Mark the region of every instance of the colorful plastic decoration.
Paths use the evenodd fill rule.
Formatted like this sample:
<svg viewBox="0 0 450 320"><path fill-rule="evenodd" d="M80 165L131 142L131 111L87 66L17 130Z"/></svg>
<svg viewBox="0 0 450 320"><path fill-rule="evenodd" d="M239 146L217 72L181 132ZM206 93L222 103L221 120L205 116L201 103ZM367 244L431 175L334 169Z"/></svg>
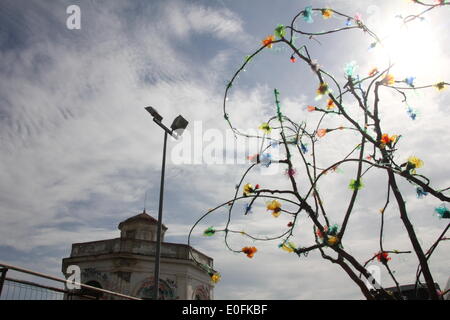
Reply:
<svg viewBox="0 0 450 320"><path fill-rule="evenodd" d="M306 108L308 112L312 112L316 110L316 107L310 105L306 107Z"/></svg>
<svg viewBox="0 0 450 320"><path fill-rule="evenodd" d="M260 130L264 131L265 134L270 134L272 129L268 123L262 123L259 127Z"/></svg>
<svg viewBox="0 0 450 320"><path fill-rule="evenodd" d="M322 82L316 92L317 94L317 98L315 99L318 99L323 98L321 97L330 93L330 92L328 84L323 82L323 84Z"/></svg>
<svg viewBox="0 0 450 320"><path fill-rule="evenodd" d="M389 74L387 74L383 79L381 83L385 85L390 86L395 84L395 77L393 75Z"/></svg>
<svg viewBox="0 0 450 320"><path fill-rule="evenodd" d="M331 110L335 108L335 105L333 100L332 99L328 99L327 102L327 110Z"/></svg>
<svg viewBox="0 0 450 320"><path fill-rule="evenodd" d="M442 91L445 89L445 84L446 86L445 82L440 82L434 85L434 86L437 90Z"/></svg>
<svg viewBox="0 0 450 320"><path fill-rule="evenodd" d="M217 283L221 280L221 276L220 273L216 272L215 273L211 273L210 276L211 280L213 283Z"/></svg>
<svg viewBox="0 0 450 320"><path fill-rule="evenodd" d="M318 129L317 134L317 136L321 138L325 136L328 132L328 129Z"/></svg>
<svg viewBox="0 0 450 320"><path fill-rule="evenodd" d="M243 191L243 195L246 197L250 195L256 191L258 189L259 185L256 185L256 187L254 187L250 184L248 183L244 185Z"/></svg>
<svg viewBox="0 0 450 320"><path fill-rule="evenodd" d="M443 204L442 205L436 208L435 207L435 211L440 217L441 218L449 219L450 217L450 212L448 208Z"/></svg>
<svg viewBox="0 0 450 320"><path fill-rule="evenodd" d="M425 192L423 188L419 186L416 189L416 194L418 199L420 199L428 195L428 192Z"/></svg>
<svg viewBox="0 0 450 320"><path fill-rule="evenodd" d="M372 77L379 73L379 72L378 68L374 67L376 68L371 69L368 74L371 78Z"/></svg>
<svg viewBox="0 0 450 320"><path fill-rule="evenodd" d="M390 259L391 261L391 258L387 252L380 252L376 254L376 257L378 261L384 263L382 264L386 264Z"/></svg>
<svg viewBox="0 0 450 320"><path fill-rule="evenodd" d="M265 153L260 156L260 161L261 165L268 167L271 165L272 161L272 155L268 153Z"/></svg>
<svg viewBox="0 0 450 320"><path fill-rule="evenodd" d="M254 247L246 247L242 248L242 252L246 254L248 258L253 258L254 254L257 252L257 248L253 246Z"/></svg>
<svg viewBox="0 0 450 320"><path fill-rule="evenodd" d="M406 77L408 78L404 78L406 79L404 80L406 84L412 88L414 88L415 87L414 82L416 78L414 77Z"/></svg>
<svg viewBox="0 0 450 320"><path fill-rule="evenodd" d="M303 18L305 22L309 23L313 23L314 21L312 17L313 15L312 6L309 6L305 8L303 12Z"/></svg>
<svg viewBox="0 0 450 320"><path fill-rule="evenodd" d="M316 234L319 238L323 238L324 236L324 235L320 230L319 228L316 232ZM325 233L327 233L328 229L328 227L326 226L323 228Z"/></svg>
<svg viewBox="0 0 450 320"><path fill-rule="evenodd" d="M213 227L210 227L206 229L203 234L204 236L208 236L209 237L214 235L216 231Z"/></svg>
<svg viewBox="0 0 450 320"><path fill-rule="evenodd" d="M362 15L360 13L356 13L354 17L355 21L359 24L362 23Z"/></svg>
<svg viewBox="0 0 450 320"><path fill-rule="evenodd" d="M297 249L296 245L294 243L290 242L280 243L279 248L280 248L285 251L291 253L296 251Z"/></svg>
<svg viewBox="0 0 450 320"><path fill-rule="evenodd" d="M296 62L296 59L294 55L291 55L290 60L293 64L294 63Z"/></svg>
<svg viewBox="0 0 450 320"><path fill-rule="evenodd" d="M296 169L292 168L288 168L290 169L286 169L285 174L286 172L286 175L290 177L294 177L295 176L297 172Z"/></svg>
<svg viewBox="0 0 450 320"><path fill-rule="evenodd" d="M422 160L414 156L410 156L407 161L407 170L415 169L423 167L424 163ZM414 172L415 174L415 170L413 170Z"/></svg>
<svg viewBox="0 0 450 320"><path fill-rule="evenodd" d="M355 61L353 61L348 63L347 63L344 68L345 73L347 77L353 78L357 68L358 67Z"/></svg>
<svg viewBox="0 0 450 320"><path fill-rule="evenodd" d="M270 35L266 37L262 42L263 45L269 48L272 48L273 46L273 41L275 41L275 37L272 35Z"/></svg>
<svg viewBox="0 0 450 320"><path fill-rule="evenodd" d="M305 154L309 151L308 150L307 144L305 144L301 142L300 146L301 150L303 153L304 154Z"/></svg>
<svg viewBox="0 0 450 320"><path fill-rule="evenodd" d="M335 236L328 236L327 243L330 246L334 246L339 243L339 238Z"/></svg>
<svg viewBox="0 0 450 320"><path fill-rule="evenodd" d="M363 182L359 179L357 180L353 179L350 181L349 188L352 190L361 190L364 186Z"/></svg>
<svg viewBox="0 0 450 320"><path fill-rule="evenodd" d="M407 113L412 120L416 120L417 116L417 112L410 107L408 107L407 112Z"/></svg>
<svg viewBox="0 0 450 320"><path fill-rule="evenodd" d="M281 39L282 38L285 36L286 32L284 25L280 24L275 28L275 29L274 33L276 37Z"/></svg>
<svg viewBox="0 0 450 320"><path fill-rule="evenodd" d="M321 12L322 12L322 16L324 19L328 19L332 17L333 13L334 12L330 9L326 8L327 9L322 9Z"/></svg>
<svg viewBox="0 0 450 320"><path fill-rule="evenodd" d="M277 218L280 214L281 212L281 203L277 200L275 199L267 203L266 207L268 211L272 211L272 215Z"/></svg>
<svg viewBox="0 0 450 320"><path fill-rule="evenodd" d="M252 206L248 203L247 202L244 206L245 214L246 215L250 213L252 213Z"/></svg>
<svg viewBox="0 0 450 320"><path fill-rule="evenodd" d="M398 136L397 135L389 136L390 135L386 134L387 133L383 134L381 140L380 139L381 145L381 147L383 147L387 146L392 147L392 144L395 143L398 138Z"/></svg>
<svg viewBox="0 0 450 320"><path fill-rule="evenodd" d="M324 235L325 232L326 236L327 234L326 244L330 246L334 246L338 244L339 243L339 239L337 236L339 228L339 227L336 223L328 228L326 225L324 228L324 233L323 233L322 233L319 228L316 232L316 234L321 240L322 238L325 242Z"/></svg>
<svg viewBox="0 0 450 320"><path fill-rule="evenodd" d="M332 225L327 231L327 234L330 235L337 235L339 228L338 224L336 224Z"/></svg>

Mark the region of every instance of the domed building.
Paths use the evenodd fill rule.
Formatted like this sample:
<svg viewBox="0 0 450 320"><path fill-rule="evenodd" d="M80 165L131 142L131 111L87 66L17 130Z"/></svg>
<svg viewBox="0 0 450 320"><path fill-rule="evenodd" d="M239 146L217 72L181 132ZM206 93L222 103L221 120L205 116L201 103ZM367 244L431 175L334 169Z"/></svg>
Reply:
<svg viewBox="0 0 450 320"><path fill-rule="evenodd" d="M62 270L64 274L68 266L75 265L81 269L81 283L127 295L147 299L152 299L155 282L154 277L155 258L158 221L144 211L119 223L120 238L72 244L71 256L62 260ZM203 300L213 299L213 285L207 272L196 264L192 257L189 245L164 242L164 237L167 227L162 225L159 293L160 299ZM213 259L192 248L192 253L197 261L213 269ZM99 299L118 299L111 296L99 295Z"/></svg>

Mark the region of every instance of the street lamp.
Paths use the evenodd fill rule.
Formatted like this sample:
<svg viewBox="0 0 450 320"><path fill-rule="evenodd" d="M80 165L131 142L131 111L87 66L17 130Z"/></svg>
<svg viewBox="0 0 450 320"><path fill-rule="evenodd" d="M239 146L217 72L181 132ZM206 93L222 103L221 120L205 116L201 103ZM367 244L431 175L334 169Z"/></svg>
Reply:
<svg viewBox="0 0 450 320"><path fill-rule="evenodd" d="M160 263L161 241L162 217L163 204L164 182L165 171L166 153L167 138L169 134L176 139L181 136L184 130L188 126L188 121L186 120L180 115L174 120L171 126L171 129L168 128L161 122L163 118L153 107L149 106L145 108L153 117L153 121L161 127L164 131L164 137L163 156L162 163L161 180L160 189L159 210L158 215L157 238L154 279L155 279L154 292L153 297L154 295L155 300L159 300L159 283Z"/></svg>

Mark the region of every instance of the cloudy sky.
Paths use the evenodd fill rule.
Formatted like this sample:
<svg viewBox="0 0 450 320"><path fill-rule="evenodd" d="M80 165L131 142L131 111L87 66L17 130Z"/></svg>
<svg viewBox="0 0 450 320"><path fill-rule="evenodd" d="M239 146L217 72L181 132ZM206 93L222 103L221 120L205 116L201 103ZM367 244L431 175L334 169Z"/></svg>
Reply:
<svg viewBox="0 0 450 320"><path fill-rule="evenodd" d="M0 261L60 276L61 259L69 255L72 243L118 237L118 222L142 211L147 191L146 209L157 216L162 143L162 133L143 108L151 104L159 111L168 126L179 113L190 121L189 135L198 144L192 150L190 163L180 164L176 161L176 141L169 141L164 222L169 228L165 241L186 243L188 232L197 219L209 209L234 197L234 187L247 166L240 163L244 154L232 164L212 164L194 160L211 146L211 140L227 149L230 141L222 111L222 101L226 85L247 56L260 47L262 39L271 34L278 24L289 24L293 16L307 6L332 7L351 16L360 13L367 24L382 37L390 36L386 50L368 49L372 39L357 30L320 38L320 43L301 37L321 66L344 82L344 65L353 60L359 65L358 70L363 76L373 67L386 68L388 51L395 64L392 73L399 79L414 76L418 85L433 84L448 79L449 58L446 51L449 40L448 7L430 12L424 21L413 22L408 28L400 28L396 15L421 12L422 8L405 0L388 1L304 0L290 1L252 0L86 1L3 0L0 9ZM362 299L361 293L342 270L314 253L300 259L279 249L278 242L254 243L238 235L229 241L237 248L254 244L259 250L253 259L227 251L221 236L202 238L203 227L213 225L219 228L226 222L225 211L218 211L196 228L192 241L196 248L214 258L215 268L222 273L222 280L215 288L216 299ZM254 130L274 112L272 89L280 89L284 113L296 120L316 124L318 117L305 111L306 105L324 103L315 101L316 80L310 70L299 63L293 64L288 60L292 52L276 46L254 59L234 85L229 101L231 119L238 128ZM424 160L425 165L421 172L430 178L437 190L450 186L449 156L445 143L450 140L448 107L449 91L429 90L410 92L409 103L419 113L416 120L410 120L400 95L383 89L382 113L386 132L404 135L397 156L402 160L413 154ZM368 173L347 232L345 248L363 262L378 251L379 208L384 205L386 174L372 170ZM433 208L442 204L431 196L417 200L414 187L406 182L401 184L411 218L423 247L428 248L447 224L433 214ZM354 168L350 165L341 173L327 176L319 186L325 196L324 204L330 207L332 221L339 224L351 193L347 186ZM266 213L262 203L250 216L243 217L242 203L233 216L233 228L266 235L280 234L288 221L287 216L275 219ZM343 135L318 143L320 165L326 166L355 147L359 139L354 135ZM395 205L391 204L386 213L385 247L392 250L411 250ZM450 255L445 242L436 250L430 265L437 281L444 288L449 275ZM417 265L414 255L394 256L391 265L401 283L412 283ZM312 227L306 218L300 218L298 231L292 240L303 247L313 243ZM289 185L283 173L261 177L257 171L248 182L281 187ZM335 18L327 20L315 15L313 24L301 25L307 30L320 31L344 25L345 21ZM81 8L81 30L68 30L66 7L75 3ZM393 283L383 272L382 283L390 287ZM330 119L330 123L346 124L339 119Z"/></svg>

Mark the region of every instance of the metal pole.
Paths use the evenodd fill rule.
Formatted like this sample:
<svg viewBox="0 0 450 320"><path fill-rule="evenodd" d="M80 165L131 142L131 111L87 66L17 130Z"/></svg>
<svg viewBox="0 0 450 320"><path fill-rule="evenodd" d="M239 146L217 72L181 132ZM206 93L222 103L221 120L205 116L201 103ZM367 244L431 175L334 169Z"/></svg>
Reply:
<svg viewBox="0 0 450 320"><path fill-rule="evenodd" d="M165 129L164 138L163 155L161 177L160 194L159 205L158 220L157 239L156 248L154 278L154 293L153 295L155 300L159 300L159 285L160 263L161 240L162 220L163 203L164 185L165 168L166 156L166 149L168 133Z"/></svg>
<svg viewBox="0 0 450 320"><path fill-rule="evenodd" d="M0 296L1 296L4 283L6 276L6 274L8 270L8 268L3 268L1 269L0 282Z"/></svg>

